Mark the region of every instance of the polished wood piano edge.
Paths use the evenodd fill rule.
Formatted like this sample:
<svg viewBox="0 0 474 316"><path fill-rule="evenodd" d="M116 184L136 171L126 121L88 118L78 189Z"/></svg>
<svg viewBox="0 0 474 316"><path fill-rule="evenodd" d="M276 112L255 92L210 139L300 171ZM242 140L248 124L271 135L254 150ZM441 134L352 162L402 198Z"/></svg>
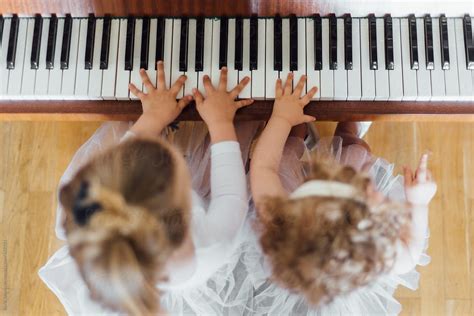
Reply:
<svg viewBox="0 0 474 316"><path fill-rule="evenodd" d="M474 121L474 101L460 102L423 102L377 101L373 102L355 101L315 101L306 107L305 112L323 121L360 121L364 120L381 121ZM141 113L141 107L139 101L116 101L112 100L96 101L85 100L63 101L46 101L42 100L26 101L4 101L0 102L0 121L96 121L119 120L136 120ZM273 101L257 101L250 106L239 110L236 117L237 120L266 120L271 116ZM201 119L195 108L194 104L190 104L177 119L184 121L194 121Z"/></svg>

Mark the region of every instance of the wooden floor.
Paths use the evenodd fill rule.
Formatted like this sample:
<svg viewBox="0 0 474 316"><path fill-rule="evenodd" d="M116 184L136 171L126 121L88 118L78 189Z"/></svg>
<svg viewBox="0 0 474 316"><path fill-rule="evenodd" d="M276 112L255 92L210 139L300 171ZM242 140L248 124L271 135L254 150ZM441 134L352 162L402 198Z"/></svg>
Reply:
<svg viewBox="0 0 474 316"><path fill-rule="evenodd" d="M59 178L75 151L97 128L98 123L54 123L0 122L0 239L2 252L0 256L0 315L65 315L64 309L57 299L38 278L37 271L60 245L53 234L56 200L56 186ZM471 258L474 242L474 124L464 123L375 123L366 137L375 154L397 163L399 169L404 164L414 165L422 152L428 148L433 154L430 163L434 177L438 180L439 190L432 204L430 212L430 226L431 234L429 252L432 258L431 264L421 269L420 289L415 292L403 289L397 291L397 296L403 304L403 315L474 315L474 262ZM324 123L320 125L324 135L332 132L334 124Z"/></svg>

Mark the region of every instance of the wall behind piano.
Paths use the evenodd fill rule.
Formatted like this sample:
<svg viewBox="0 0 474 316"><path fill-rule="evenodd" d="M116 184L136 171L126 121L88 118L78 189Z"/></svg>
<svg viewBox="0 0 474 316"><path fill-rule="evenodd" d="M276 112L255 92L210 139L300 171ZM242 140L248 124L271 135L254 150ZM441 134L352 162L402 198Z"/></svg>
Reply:
<svg viewBox="0 0 474 316"><path fill-rule="evenodd" d="M173 16L190 15L218 16L223 15L245 15L256 14L260 16L273 15L277 13L284 15L292 13L302 16L317 13L325 14L334 12L338 15L350 12L354 17L365 16L370 12L380 16L386 13L390 13L394 16L405 16L411 13L422 15L428 13L435 15L444 13L448 16L461 16L466 13L474 14L474 1L470 0L453 1L449 0L402 0L398 1L382 0L352 0L348 1L340 0L322 0L318 1L304 0L236 0L232 1L218 0L139 0L132 1L124 0L0 0L0 14L13 13L30 14L39 13L43 14L52 13L70 13L76 16L84 16L91 12L97 15L108 13L116 15L140 14L148 14Z"/></svg>

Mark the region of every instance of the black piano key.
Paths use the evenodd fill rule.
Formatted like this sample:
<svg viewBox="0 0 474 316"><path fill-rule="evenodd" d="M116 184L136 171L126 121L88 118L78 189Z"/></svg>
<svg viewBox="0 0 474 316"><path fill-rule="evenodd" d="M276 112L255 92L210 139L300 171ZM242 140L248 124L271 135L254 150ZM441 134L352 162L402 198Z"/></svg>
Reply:
<svg viewBox="0 0 474 316"><path fill-rule="evenodd" d="M130 15L127 19L126 43L125 50L125 70L130 71L133 69L133 55L134 50L135 26L135 21L136 23L135 17L131 16Z"/></svg>
<svg viewBox="0 0 474 316"><path fill-rule="evenodd" d="M52 14L50 19L50 23L48 33L47 45L46 58L46 69L53 69L54 67L54 61L55 51L57 36L57 30L58 20L56 14Z"/></svg>
<svg viewBox="0 0 474 316"><path fill-rule="evenodd" d="M2 44L3 33L4 23L4 19L2 15L0 13L0 48Z"/></svg>
<svg viewBox="0 0 474 316"><path fill-rule="evenodd" d="M101 69L107 69L108 67L109 53L110 46L111 26L111 18L108 14L104 16L103 27L103 32L101 42L100 68Z"/></svg>
<svg viewBox="0 0 474 316"><path fill-rule="evenodd" d="M466 58L466 65L467 69L472 70L474 70L474 46L472 30L472 26L471 17L467 14L466 14L463 19L464 39Z"/></svg>
<svg viewBox="0 0 474 316"><path fill-rule="evenodd" d="M378 68L377 44L376 20L375 15L371 13L368 17L369 37L369 57L370 63L369 61L370 69L373 70L377 70Z"/></svg>
<svg viewBox="0 0 474 316"><path fill-rule="evenodd" d="M321 18L319 14L315 14L313 17L314 23L314 50L315 62L314 69L317 70L321 70L323 69L322 60L322 53L323 55L322 48L322 22Z"/></svg>
<svg viewBox="0 0 474 316"><path fill-rule="evenodd" d="M70 14L66 14L66 15L64 23L64 28L62 41L61 54L60 63L61 69L68 69L69 64L70 48L71 44L72 28L72 18Z"/></svg>
<svg viewBox="0 0 474 316"><path fill-rule="evenodd" d="M235 37L235 57L234 66L236 70L242 71L243 69L243 19L239 17L237 17L235 22L236 26L235 28L236 32Z"/></svg>
<svg viewBox="0 0 474 316"><path fill-rule="evenodd" d="M282 71L282 20L281 18L278 14L274 19L274 71Z"/></svg>
<svg viewBox="0 0 474 316"><path fill-rule="evenodd" d="M179 61L179 71L184 72L188 71L187 70L187 66L188 44L188 20L186 17L182 17L181 20L180 44Z"/></svg>
<svg viewBox="0 0 474 316"><path fill-rule="evenodd" d="M165 32L165 18L161 17L160 16L157 20L157 26L156 41L155 62L155 70L156 70L158 61L163 61L164 59L164 54Z"/></svg>
<svg viewBox="0 0 474 316"><path fill-rule="evenodd" d="M7 69L14 69L15 67L16 53L18 36L19 22L18 16L16 14L12 16L11 22L11 26L10 30L8 46L7 55Z"/></svg>
<svg viewBox="0 0 474 316"><path fill-rule="evenodd" d="M329 59L330 65L329 65L331 70L337 70L338 65L337 64L337 19L335 15L336 14L330 14L329 17Z"/></svg>
<svg viewBox="0 0 474 316"><path fill-rule="evenodd" d="M448 70L450 67L449 49L448 34L448 28L446 15L442 14L439 19L440 30L441 52L441 58L442 66L443 70Z"/></svg>
<svg viewBox="0 0 474 316"><path fill-rule="evenodd" d="M410 49L410 57L411 69L414 70L418 70L419 68L418 49L417 34L417 30L416 19L414 15L415 14L410 14L408 18L409 29Z"/></svg>
<svg viewBox="0 0 474 316"><path fill-rule="evenodd" d="M39 65L40 52L40 48L42 35L42 28L43 22L42 18L40 14L35 14L34 23L33 37L31 53L30 62L31 69L38 69Z"/></svg>
<svg viewBox="0 0 474 316"><path fill-rule="evenodd" d="M433 41L432 20L430 15L426 15L424 18L424 24L425 46L425 51L426 69L431 70L435 69L434 68L434 62Z"/></svg>
<svg viewBox="0 0 474 316"><path fill-rule="evenodd" d="M298 69L298 23L297 18L295 15L291 15L289 20L290 34L290 71L297 71Z"/></svg>
<svg viewBox="0 0 474 316"><path fill-rule="evenodd" d="M95 38L96 20L95 15L91 13L88 17L87 29L86 40L85 61L85 69L92 69L93 65L93 60L94 46Z"/></svg>
<svg viewBox="0 0 474 316"><path fill-rule="evenodd" d="M204 44L205 24L204 19L205 18L199 17L196 22L196 40L195 61L195 70L199 72L203 71L204 55Z"/></svg>
<svg viewBox="0 0 474 316"><path fill-rule="evenodd" d="M150 18L148 17L143 17L142 22L142 29L140 59L140 68L147 70L148 70L149 49L150 31Z"/></svg>
<svg viewBox="0 0 474 316"><path fill-rule="evenodd" d="M350 14L345 14L344 17L344 47L345 69L348 70L352 70L353 68L353 58L352 31L352 19Z"/></svg>
<svg viewBox="0 0 474 316"><path fill-rule="evenodd" d="M250 20L250 56L249 60L250 66L250 70L254 70L258 69L258 20L257 16L252 16Z"/></svg>
<svg viewBox="0 0 474 316"><path fill-rule="evenodd" d="M219 46L219 69L223 67L227 67L227 61L228 39L228 18L223 16L220 20L220 25Z"/></svg>
<svg viewBox="0 0 474 316"><path fill-rule="evenodd" d="M392 17L388 14L384 16L384 33L385 55L385 66L386 70L394 70L394 63L393 32L393 28Z"/></svg>

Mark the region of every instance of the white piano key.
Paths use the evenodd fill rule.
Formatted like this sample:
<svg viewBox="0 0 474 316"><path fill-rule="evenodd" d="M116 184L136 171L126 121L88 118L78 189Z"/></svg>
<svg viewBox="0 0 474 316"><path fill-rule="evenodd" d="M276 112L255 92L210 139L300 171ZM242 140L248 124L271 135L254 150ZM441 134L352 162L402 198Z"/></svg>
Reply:
<svg viewBox="0 0 474 316"><path fill-rule="evenodd" d="M238 78L239 82L245 77L247 76L252 79L251 77L250 64L250 19L246 18L243 21L243 64L242 71L239 71ZM238 97L243 99L244 98L251 98L251 84L249 83L241 92Z"/></svg>
<svg viewBox="0 0 474 316"><path fill-rule="evenodd" d="M320 91L321 100L334 100L334 87L333 89L334 83L333 70L330 69L329 60L329 20L326 18L322 18L322 54L323 68L320 73L320 85L321 93Z"/></svg>
<svg viewBox="0 0 474 316"><path fill-rule="evenodd" d="M471 70L467 69L466 64L465 45L464 41L463 18L456 18L455 21L456 46L457 54L458 67L459 89L459 100L466 100L464 101L474 100L474 94L473 87Z"/></svg>
<svg viewBox="0 0 474 316"><path fill-rule="evenodd" d="M431 98L431 80L430 71L426 67L425 42L424 25L424 21L421 17L416 19L417 27L418 51L419 64L419 68L417 71L417 79L418 93L417 101L429 101Z"/></svg>
<svg viewBox="0 0 474 316"><path fill-rule="evenodd" d="M89 83L88 94L89 99L101 99L102 91L102 86L103 70L100 69L100 64L101 44L103 32L103 19L97 19L96 22L95 36L94 40L93 63L92 68L90 71Z"/></svg>
<svg viewBox="0 0 474 316"><path fill-rule="evenodd" d="M22 99L32 99L34 94L35 88L36 73L36 69L31 69L30 56L31 56L32 46L34 34L34 19L19 19L28 24L27 25L25 51L25 59L20 62L17 58L15 68L22 66L23 68L22 82L20 83ZM20 37L18 39L20 42Z"/></svg>
<svg viewBox="0 0 474 316"><path fill-rule="evenodd" d="M121 27L119 19L112 19L111 22L109 54L108 65L107 69L103 69L103 81L101 95L103 99L115 99L116 96L115 93L116 82L117 78L118 62L119 40L121 32L120 31Z"/></svg>
<svg viewBox="0 0 474 316"><path fill-rule="evenodd" d="M128 86L130 82L130 71L125 70L125 61L126 43L127 23L127 19L121 19L120 24L119 41L117 63L116 81L115 94L115 98L119 100L128 100L130 95Z"/></svg>
<svg viewBox="0 0 474 316"><path fill-rule="evenodd" d="M75 86L78 55L78 45L79 39L80 25L79 20L73 18L72 23L72 27L70 48L69 63L68 69L63 69L62 83L61 94L64 99L74 99Z"/></svg>
<svg viewBox="0 0 474 316"><path fill-rule="evenodd" d="M165 21L165 36L164 51L163 60L165 72L166 84L166 88L170 88L172 80L171 76L172 72L172 58L175 53L174 48L174 43L173 41L176 30L173 24L173 19L167 18ZM179 63L179 54L178 56L178 65ZM179 41L178 46L179 48ZM179 37L179 32L178 35Z"/></svg>
<svg viewBox="0 0 474 316"><path fill-rule="evenodd" d="M212 45L211 68L211 80L214 87L218 86L220 75L219 61L220 39L220 27L221 23L220 19L216 19L213 21L212 32ZM199 82L202 82L201 78Z"/></svg>
<svg viewBox="0 0 474 316"><path fill-rule="evenodd" d="M385 60L384 22L383 18L376 18L377 42L377 47L378 69L374 71L375 73L375 83L376 93L375 100L388 100L390 95L389 86L389 71L386 69Z"/></svg>
<svg viewBox="0 0 474 316"><path fill-rule="evenodd" d="M402 57L403 83L403 100L409 100L413 101L417 99L417 77L416 70L411 70L410 59L410 48L408 20L407 18L403 18L400 20L401 28L401 35Z"/></svg>
<svg viewBox="0 0 474 316"><path fill-rule="evenodd" d="M50 70L46 68L46 58L48 38L49 29L50 23L50 19L43 19L43 25L40 50L39 66L36 72L35 90L35 94L37 99L43 99L50 98L47 96L48 92L49 78L50 74Z"/></svg>
<svg viewBox="0 0 474 316"><path fill-rule="evenodd" d="M337 22L337 69L333 70L334 74L334 100L347 100L347 72L349 72L345 69L344 48L344 20L338 17Z"/></svg>
<svg viewBox="0 0 474 316"><path fill-rule="evenodd" d="M266 19L258 19L258 46L257 65L257 69L252 71L252 75L251 88L252 98L256 100L261 100L265 98L265 74L266 64L265 60L266 54L265 55L266 43L265 37L266 31Z"/></svg>
<svg viewBox="0 0 474 316"><path fill-rule="evenodd" d="M75 96L75 99L87 99L89 83L90 70L85 69L85 56L87 33L87 29L88 19L81 19L80 22L79 41L77 62L76 83L74 92Z"/></svg>
<svg viewBox="0 0 474 316"><path fill-rule="evenodd" d="M448 42L449 48L450 68L445 72L446 95L445 99L450 100L459 100L459 90L458 71L458 67L456 45L456 41L455 26L454 19L448 17Z"/></svg>
<svg viewBox="0 0 474 316"><path fill-rule="evenodd" d="M54 65L53 69L50 70L49 77L47 97L50 98L60 98L61 93L62 83L63 71L60 66L60 60L61 54L62 40L64 28L64 18L58 18L57 30L57 34L55 46Z"/></svg>
<svg viewBox="0 0 474 316"><path fill-rule="evenodd" d="M434 69L430 71L431 73L431 87L432 101L439 101L445 99L445 85L444 70L442 69L441 58L440 36L439 27L439 18L432 18L433 42Z"/></svg>
<svg viewBox="0 0 474 316"><path fill-rule="evenodd" d="M2 34L0 53L0 99L6 98L8 87L9 71L7 68L6 62L8 47L8 43L10 30L11 18L4 18L3 35Z"/></svg>
<svg viewBox="0 0 474 316"><path fill-rule="evenodd" d="M314 69L315 65L314 46L315 45L314 40L314 20L311 18L306 18L306 30L307 34L306 39L306 51L307 61L306 65L307 81L307 89L309 90L315 85L318 89L317 93L313 96L312 100L320 100L320 72ZM357 81L360 82L360 78L358 78Z"/></svg>
<svg viewBox="0 0 474 316"><path fill-rule="evenodd" d="M375 85L375 71L370 69L370 63L369 42L368 19L364 18L360 20L360 31L361 59L361 75L362 91L362 95L361 100L374 100L376 92Z"/></svg>
<svg viewBox="0 0 474 316"><path fill-rule="evenodd" d="M212 19L205 19L204 42L203 68L203 71L198 72L198 86L201 93L205 93L205 89L203 87L203 75L209 75L211 79L211 82L213 82L213 75L216 75L212 71L211 64L212 60L213 32L213 23ZM219 75L217 72L217 76L219 79Z"/></svg>
<svg viewBox="0 0 474 316"><path fill-rule="evenodd" d="M140 67L141 47L141 43L143 23L143 19L136 19L135 24L135 35L134 39L133 60L133 68L130 74L130 82L134 84L139 88L143 88L142 85L142 81L140 75ZM138 97L131 93L130 94L130 99L134 100L138 100Z"/></svg>
<svg viewBox="0 0 474 316"><path fill-rule="evenodd" d="M227 81L227 90L229 91L233 89L238 83L238 70L235 69L235 50L236 28L236 20L237 19L233 18L228 20L228 45L227 66L228 70Z"/></svg>
<svg viewBox="0 0 474 316"><path fill-rule="evenodd" d="M400 19L394 18L392 21L393 50L394 62L394 69L389 71L389 85L390 95L389 100L396 100L400 101L403 97L403 84L402 61L402 56L401 58L402 51L400 33Z"/></svg>
<svg viewBox="0 0 474 316"><path fill-rule="evenodd" d="M19 25L17 45L15 67L14 69L10 70L8 86L8 94L10 99L16 99L20 98L24 63L25 55L28 55L25 60L29 60L29 56L31 52L28 54L25 53L26 38L28 25L28 19L19 18Z"/></svg>
<svg viewBox="0 0 474 316"><path fill-rule="evenodd" d="M352 18L352 43L353 47L352 51L353 57L353 69L348 71L347 72L347 80L348 100L360 100L362 95L361 78L361 74L360 37L360 20L356 18Z"/></svg>
<svg viewBox="0 0 474 316"><path fill-rule="evenodd" d="M298 26L298 34L297 32L298 38L298 70L294 71L294 85L296 85L302 75L306 75L306 22L305 18L298 18L297 22ZM302 94L303 96L307 90L307 86L306 84Z"/></svg>
<svg viewBox="0 0 474 316"><path fill-rule="evenodd" d="M156 52L156 48L157 24L157 20L156 18L150 19L150 23L149 44L148 65L148 69L146 70L147 74L151 81L154 87L156 87L157 83L156 62L155 64ZM143 91L148 92L144 85L142 85ZM165 32L169 31L170 32L168 36L172 36L171 35L172 30L166 30ZM164 74L169 78L169 73L167 72Z"/></svg>
<svg viewBox="0 0 474 316"><path fill-rule="evenodd" d="M176 81L183 73L179 71L179 65L180 45L181 19L173 19L173 29L172 50L171 59L170 80L172 86ZM183 97L184 91L183 87L178 94L177 98ZM166 35L165 40L166 42Z"/></svg>
<svg viewBox="0 0 474 316"><path fill-rule="evenodd" d="M289 66L290 62L290 38L289 19L287 18L282 18L282 70L279 75L283 82L284 84L290 70Z"/></svg>
<svg viewBox="0 0 474 316"><path fill-rule="evenodd" d="M184 95L192 95L192 88L198 88L198 75L195 69L196 40L196 19L189 19L188 38L188 53L187 66L187 70L185 74L187 78L184 89Z"/></svg>
<svg viewBox="0 0 474 316"><path fill-rule="evenodd" d="M265 86L265 99L275 99L275 88L276 82L279 77L279 72L274 70L274 22L272 18L268 18L270 19L266 19L266 51L265 49L266 60L265 73L266 71Z"/></svg>

